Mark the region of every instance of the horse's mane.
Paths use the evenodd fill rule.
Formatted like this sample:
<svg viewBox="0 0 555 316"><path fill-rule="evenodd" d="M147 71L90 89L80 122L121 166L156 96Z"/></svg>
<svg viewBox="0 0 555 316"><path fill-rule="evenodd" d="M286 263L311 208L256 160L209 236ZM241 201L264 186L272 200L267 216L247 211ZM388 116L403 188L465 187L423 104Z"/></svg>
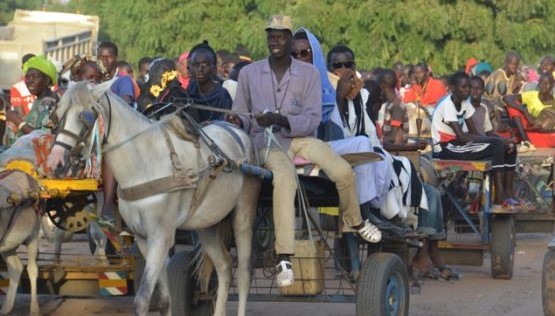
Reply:
<svg viewBox="0 0 555 316"><path fill-rule="evenodd" d="M103 114L106 115L101 108L101 103L105 102L106 98L101 97L100 100L96 98L93 92L94 86L86 81L82 81L74 84L64 93L56 109L56 114L60 117L71 107L79 106L85 109L94 109ZM129 108L129 115L133 115L142 121L149 122L148 118L136 111L132 110L126 102L108 89L105 93L113 106L119 103L121 107Z"/></svg>

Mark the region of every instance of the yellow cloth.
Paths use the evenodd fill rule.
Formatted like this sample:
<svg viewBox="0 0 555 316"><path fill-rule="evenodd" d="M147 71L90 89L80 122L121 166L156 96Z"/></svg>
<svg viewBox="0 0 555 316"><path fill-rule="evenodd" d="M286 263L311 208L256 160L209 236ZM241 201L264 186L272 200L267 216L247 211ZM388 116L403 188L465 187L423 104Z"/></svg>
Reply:
<svg viewBox="0 0 555 316"><path fill-rule="evenodd" d="M57 84L57 73L55 65L51 62L44 56L34 56L27 61L23 66L23 70L25 73L31 68L38 70L47 76L51 79L53 85Z"/></svg>
<svg viewBox="0 0 555 316"><path fill-rule="evenodd" d="M339 208L337 207L320 207L319 210L320 213L325 214L332 216L339 216Z"/></svg>
<svg viewBox="0 0 555 316"><path fill-rule="evenodd" d="M537 91L528 91L523 93L522 92L521 97L523 104L526 104L529 113L535 118L537 118L542 110L548 108L552 108L552 105L545 105L540 101L539 96L539 92Z"/></svg>

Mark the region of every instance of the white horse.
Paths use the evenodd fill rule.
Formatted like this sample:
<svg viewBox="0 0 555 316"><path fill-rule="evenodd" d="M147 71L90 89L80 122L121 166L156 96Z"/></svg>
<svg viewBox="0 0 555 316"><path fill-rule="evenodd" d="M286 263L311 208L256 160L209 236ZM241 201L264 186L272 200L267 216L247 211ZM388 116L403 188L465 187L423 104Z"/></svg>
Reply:
<svg viewBox="0 0 555 316"><path fill-rule="evenodd" d="M208 148L206 140L192 141L184 134L183 123L175 117L154 123L132 109L122 100L109 91L110 81L97 86L80 83L69 89L62 98L55 113L61 120L55 143L50 154L48 164L52 170L65 166L69 152L84 142L88 127L82 123L84 117L93 112L102 116L105 123L104 157L118 182L119 210L128 227L134 234L141 252L146 260L146 264L140 287L134 301L135 314L146 315L154 288L158 286L160 294L160 311L162 315L170 315L170 300L165 262L170 248L174 243L175 232L177 228L197 231L202 245L203 252L215 267L218 279L217 297L215 307L215 315L225 315L225 306L231 281L231 258L222 241L218 224L231 212L237 249L238 269L239 315L245 315L247 295L250 287L250 273L249 266L253 223L260 182L255 178L218 165L224 155L228 161L255 163L254 149L248 136L238 128L213 124L203 127L202 131L222 150L218 155ZM184 189L173 188L167 185L168 181L179 182ZM147 189L140 185L154 182Z"/></svg>
<svg viewBox="0 0 555 316"><path fill-rule="evenodd" d="M17 289L23 269L23 266L16 252L17 248L23 244L27 246L27 271L29 276L31 288L31 298L30 315L39 315L39 308L36 284L38 273L37 261L40 224L40 216L33 202L29 197L29 192L38 193L38 187L35 180L21 171L13 171L9 170L0 173L0 253L8 268L9 280L9 286L5 301L0 311L0 315L9 314L13 308Z"/></svg>

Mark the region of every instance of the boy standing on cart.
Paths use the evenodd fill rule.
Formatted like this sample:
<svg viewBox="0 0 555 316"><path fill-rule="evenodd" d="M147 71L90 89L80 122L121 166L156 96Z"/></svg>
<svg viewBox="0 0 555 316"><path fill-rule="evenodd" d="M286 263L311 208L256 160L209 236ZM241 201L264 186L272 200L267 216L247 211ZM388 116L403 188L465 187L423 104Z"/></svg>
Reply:
<svg viewBox="0 0 555 316"><path fill-rule="evenodd" d="M291 17L280 15L270 17L265 29L270 57L247 66L239 74L236 98L232 109L239 112L251 112L255 117L239 116L231 116L227 119L243 127L250 135L259 152L263 165L273 172L273 211L276 239L276 252L278 256L278 273L276 279L278 286L290 286L294 281L290 256L294 255L295 223L294 201L297 188L296 173L292 158L296 156L300 156L319 166L337 186L344 225L346 229L352 229L368 242L375 243L381 241L381 232L371 223L362 220L357 195L355 177L350 165L331 149L325 142L313 137L322 117L320 79L318 70L310 64L295 60L291 56L292 40L293 38Z"/></svg>

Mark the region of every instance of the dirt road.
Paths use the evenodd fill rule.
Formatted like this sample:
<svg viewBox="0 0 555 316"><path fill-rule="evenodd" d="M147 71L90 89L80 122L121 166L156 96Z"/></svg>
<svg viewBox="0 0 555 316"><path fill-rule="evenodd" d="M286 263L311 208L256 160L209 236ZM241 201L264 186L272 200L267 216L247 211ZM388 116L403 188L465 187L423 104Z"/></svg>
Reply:
<svg viewBox="0 0 555 316"><path fill-rule="evenodd" d="M547 244L552 238L552 234L519 234L515 259L515 268L512 280L493 280L490 276L489 258L486 256L484 265L480 267L456 267L458 271L464 273L464 279L459 281L427 281L423 286L421 294L410 296L410 315L415 316L469 315L478 316L527 316L542 315L541 298L541 272L543 256ZM60 316L77 315L81 316L94 315L132 315L132 297L102 299L72 298L42 295L40 301L42 314ZM294 316L307 315L330 316L350 316L355 314L355 304L307 303L248 303L248 315L276 316L281 315ZM29 295L20 295L16 302L16 308L13 315L27 315ZM228 315L235 315L236 303L228 302Z"/></svg>

